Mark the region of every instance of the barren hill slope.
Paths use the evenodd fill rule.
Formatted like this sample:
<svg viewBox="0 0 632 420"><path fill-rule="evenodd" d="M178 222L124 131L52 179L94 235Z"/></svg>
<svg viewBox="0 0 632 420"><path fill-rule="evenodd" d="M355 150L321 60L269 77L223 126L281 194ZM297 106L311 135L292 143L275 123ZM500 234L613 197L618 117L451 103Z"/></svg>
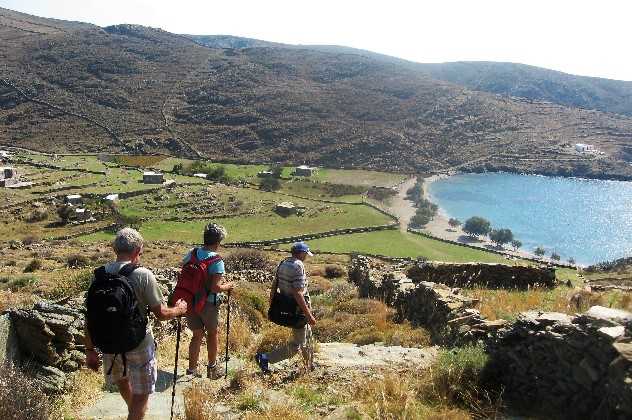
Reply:
<svg viewBox="0 0 632 420"><path fill-rule="evenodd" d="M187 37L141 26L121 25L106 28L37 18L0 9L0 55L2 61L0 87L0 144L52 151L118 150L168 152L181 155L248 161L277 161L369 167L391 170L419 171L445 168L498 169L626 178L632 176L632 167L621 159L632 144L632 119L625 117L472 91L433 79L410 66L359 55L298 48L266 47L234 49L211 48ZM588 159L571 154L570 144L581 141L594 144L608 154L605 159Z"/></svg>

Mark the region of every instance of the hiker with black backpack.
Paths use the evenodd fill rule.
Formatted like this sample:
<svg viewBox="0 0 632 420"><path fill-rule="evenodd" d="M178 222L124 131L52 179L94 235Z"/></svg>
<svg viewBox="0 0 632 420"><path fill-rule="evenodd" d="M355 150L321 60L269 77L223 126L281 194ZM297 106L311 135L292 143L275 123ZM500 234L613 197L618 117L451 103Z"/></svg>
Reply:
<svg viewBox="0 0 632 420"><path fill-rule="evenodd" d="M163 296L151 271L139 265L143 247L143 239L139 232L130 228L124 228L117 233L112 245L117 259L97 269L86 298L86 365L97 372L100 364L98 349L102 354L103 367L106 383L116 385L128 408L128 420L138 420L143 418L147 409L149 395L154 392L157 379L156 345L147 316L150 310L161 321L168 320L186 314L188 304L182 300L177 301L173 307L166 306L163 302Z"/></svg>
<svg viewBox="0 0 632 420"><path fill-rule="evenodd" d="M292 332L291 341L285 345L280 346L267 353L256 353L255 360L262 372L269 373L269 365L291 358L300 350L304 360L307 370L313 370L313 355L311 326L316 325L316 320L312 313L308 288L308 280L304 265L306 258L313 255L308 246L305 242L296 242L291 249L291 257L284 259L277 267L275 278L270 295L270 309L267 315L271 321L277 324L291 328Z"/></svg>
<svg viewBox="0 0 632 420"><path fill-rule="evenodd" d="M175 298L184 298L189 304L189 309L186 315L187 325L192 331L193 335L189 347L189 365L186 375L201 376L198 372L198 362L201 345L206 332L208 361L206 372L208 379L218 379L223 376L221 369L217 362L217 356L219 344L219 309L221 304L228 300L227 295L234 289L234 284L223 280L224 271L224 263L217 251L222 241L227 235L226 229L221 225L210 223L205 228L203 235L203 246L192 249L183 260L183 266L173 294ZM228 338L228 324L227 326L227 340Z"/></svg>

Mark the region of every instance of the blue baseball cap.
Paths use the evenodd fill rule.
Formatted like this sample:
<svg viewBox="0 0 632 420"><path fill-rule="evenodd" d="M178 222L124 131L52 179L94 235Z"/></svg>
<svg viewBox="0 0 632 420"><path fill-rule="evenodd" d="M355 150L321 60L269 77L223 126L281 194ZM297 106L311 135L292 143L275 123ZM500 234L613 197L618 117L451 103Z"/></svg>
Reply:
<svg viewBox="0 0 632 420"><path fill-rule="evenodd" d="M297 242L292 245L291 251L292 253L305 252L310 256L313 256L313 254L310 250L309 246L304 242L300 241L302 242Z"/></svg>

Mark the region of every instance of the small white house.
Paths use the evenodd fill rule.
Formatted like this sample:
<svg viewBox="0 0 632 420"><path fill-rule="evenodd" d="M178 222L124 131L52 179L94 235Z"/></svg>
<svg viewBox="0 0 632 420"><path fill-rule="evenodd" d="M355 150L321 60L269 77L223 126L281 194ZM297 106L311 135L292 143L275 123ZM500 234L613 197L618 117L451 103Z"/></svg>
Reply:
<svg viewBox="0 0 632 420"><path fill-rule="evenodd" d="M194 176L192 177L199 177L197 178L207 179L207 174L203 173L197 173L192 175Z"/></svg>
<svg viewBox="0 0 632 420"><path fill-rule="evenodd" d="M74 212L74 219L78 221L86 221L92 218L92 215L90 211L84 208L76 208Z"/></svg>
<svg viewBox="0 0 632 420"><path fill-rule="evenodd" d="M307 166L308 165L300 165L295 168L294 175L297 176L303 176L308 177L313 175L313 174L316 170L316 168Z"/></svg>
<svg viewBox="0 0 632 420"><path fill-rule="evenodd" d="M0 161L7 161L11 158L11 154L7 151L3 150L0 150Z"/></svg>
<svg viewBox="0 0 632 420"><path fill-rule="evenodd" d="M82 196L78 194L75 194L71 195L67 195L65 198L65 203L69 205L74 206L78 205L82 203Z"/></svg>
<svg viewBox="0 0 632 420"><path fill-rule="evenodd" d="M164 182L164 175L161 173L151 171L147 171L143 173L143 183L146 184L163 184Z"/></svg>
<svg viewBox="0 0 632 420"><path fill-rule="evenodd" d="M580 153L591 153L596 151L594 145L579 143L580 144L575 144L575 150Z"/></svg>
<svg viewBox="0 0 632 420"><path fill-rule="evenodd" d="M109 194L103 199L106 201L110 202L114 202L119 200L119 194Z"/></svg>
<svg viewBox="0 0 632 420"><path fill-rule="evenodd" d="M280 215L283 216L289 216L297 213L297 207L291 202L281 202L275 206L275 212Z"/></svg>
<svg viewBox="0 0 632 420"><path fill-rule="evenodd" d="M262 178L272 177L273 175L272 171L260 171L257 173L257 177Z"/></svg>

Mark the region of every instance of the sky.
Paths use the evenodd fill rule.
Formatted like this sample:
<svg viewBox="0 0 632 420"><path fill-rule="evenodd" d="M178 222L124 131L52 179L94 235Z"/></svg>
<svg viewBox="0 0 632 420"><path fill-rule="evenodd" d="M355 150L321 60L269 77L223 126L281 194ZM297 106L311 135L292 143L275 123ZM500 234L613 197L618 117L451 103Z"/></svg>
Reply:
<svg viewBox="0 0 632 420"><path fill-rule="evenodd" d="M443 0L435 1L413 0L362 1L350 0L268 0L198 0L0 0L0 6L39 16L93 23L102 26L123 23L132 23L161 28L174 33L195 34L225 34L293 44L334 44L364 49L419 62L480 61L506 61L533 65L580 75L602 77L632 81L632 55L630 53L632 2L625 0L570 1L566 0Z"/></svg>

